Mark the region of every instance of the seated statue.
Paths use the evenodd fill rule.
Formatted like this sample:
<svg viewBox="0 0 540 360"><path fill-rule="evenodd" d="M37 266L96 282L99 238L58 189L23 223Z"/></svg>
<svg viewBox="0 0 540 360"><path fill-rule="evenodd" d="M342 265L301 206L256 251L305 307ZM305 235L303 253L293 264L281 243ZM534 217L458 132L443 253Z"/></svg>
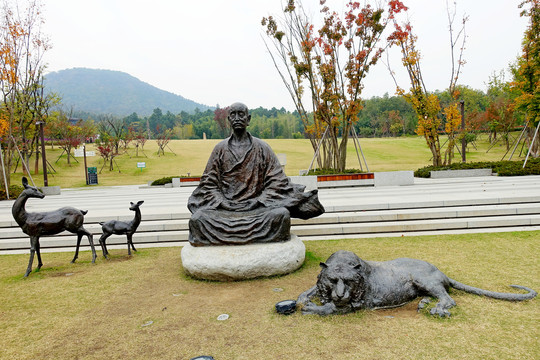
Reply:
<svg viewBox="0 0 540 360"><path fill-rule="evenodd" d="M245 105L240 103L235 103L229 107L228 120L232 129L231 136L217 144L209 159L199 185L189 198L188 207L192 214L189 224L189 241L193 246L224 245L277 242L288 240L290 235L290 217L305 219L312 218L325 212L318 199L317 190L304 193L304 186L291 183L283 171L278 159L268 144L253 136L246 130L251 118Z"/></svg>

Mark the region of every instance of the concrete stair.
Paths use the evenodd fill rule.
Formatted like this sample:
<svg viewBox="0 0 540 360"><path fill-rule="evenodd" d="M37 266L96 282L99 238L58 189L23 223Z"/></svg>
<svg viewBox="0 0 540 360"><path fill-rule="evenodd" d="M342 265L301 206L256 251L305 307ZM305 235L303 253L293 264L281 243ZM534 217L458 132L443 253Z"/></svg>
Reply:
<svg viewBox="0 0 540 360"><path fill-rule="evenodd" d="M518 196L503 199L496 197L479 198L475 197L456 199L449 201L433 200L403 201L356 204L335 203L331 206L326 205L327 212L319 217L307 220L293 219L291 231L303 240L319 240L384 236L405 236L452 233L530 230L540 229L540 196ZM143 214L143 219L133 239L136 247L165 246L180 246L187 243L188 235L188 223L190 214L186 212ZM0 224L0 253L26 253L29 248L29 239L13 220L2 220ZM76 235L66 232L54 236L40 238L41 248L45 251L72 251L76 242ZM131 220L132 216L119 217L93 216L86 215L84 227L94 234L94 243L99 251L99 238L101 234L101 227L98 222L114 219ZM107 245L111 248L126 248L126 237L113 235L107 239ZM89 250L89 245L85 236L81 245L83 250Z"/></svg>

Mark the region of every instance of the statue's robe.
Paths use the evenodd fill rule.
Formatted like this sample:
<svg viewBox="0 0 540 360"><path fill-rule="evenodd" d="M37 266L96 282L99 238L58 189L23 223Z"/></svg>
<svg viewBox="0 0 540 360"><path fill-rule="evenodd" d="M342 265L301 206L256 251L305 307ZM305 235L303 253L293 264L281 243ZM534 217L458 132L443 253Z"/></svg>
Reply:
<svg viewBox="0 0 540 360"><path fill-rule="evenodd" d="M269 145L248 133L250 145L243 154L234 154L230 138L221 141L214 149L209 159L199 185L189 198L188 207L192 214L189 224L189 241L194 246L278 242L288 240L290 235L290 217L306 219L320 215L325 211L317 196L317 190L304 193L304 186L291 183L283 171L279 161ZM243 205L255 203L255 206L247 206L251 210L242 210ZM238 210L230 210L230 204L237 206Z"/></svg>

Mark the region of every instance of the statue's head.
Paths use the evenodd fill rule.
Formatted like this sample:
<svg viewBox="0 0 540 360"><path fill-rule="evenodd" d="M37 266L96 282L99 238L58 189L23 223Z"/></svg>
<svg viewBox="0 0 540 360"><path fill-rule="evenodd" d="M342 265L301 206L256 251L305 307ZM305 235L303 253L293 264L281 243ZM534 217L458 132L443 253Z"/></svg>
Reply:
<svg viewBox="0 0 540 360"><path fill-rule="evenodd" d="M35 187L29 185L26 177L22 177L22 184L24 188L23 192L18 196L21 197L27 196L25 197L29 198L37 198L41 199L45 197L45 196L40 190Z"/></svg>
<svg viewBox="0 0 540 360"><path fill-rule="evenodd" d="M228 115L228 119L231 127L234 131L245 131L245 130L249 124L251 117L248 112L248 109L246 105L242 103L236 102L229 107Z"/></svg>

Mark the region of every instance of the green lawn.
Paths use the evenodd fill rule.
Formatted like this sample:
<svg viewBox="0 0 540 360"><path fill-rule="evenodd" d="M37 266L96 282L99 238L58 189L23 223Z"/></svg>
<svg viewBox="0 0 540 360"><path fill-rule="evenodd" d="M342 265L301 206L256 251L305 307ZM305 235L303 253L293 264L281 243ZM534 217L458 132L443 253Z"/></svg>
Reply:
<svg viewBox="0 0 540 360"><path fill-rule="evenodd" d="M107 185L140 184L166 176L201 175L204 169L211 150L219 140L174 140L169 143L164 156L157 156L157 145L155 141L148 141L143 152L136 156L135 148L129 148L128 152L116 158L115 170L109 171L106 165L98 176L99 185ZM414 170L431 164L431 154L422 137L416 136L394 138L373 138L359 139L370 171L383 171ZM86 186L83 159L78 157L79 162L68 165L65 154L58 159L62 150L47 146L47 159L57 172L49 176L49 185L58 185L65 188ZM285 153L287 158L285 170L288 175L298 175L300 169L308 169L313 157L313 150L308 139L271 139L267 141L276 153ZM489 144L485 138L475 142L476 148L471 145L467 154L468 161L483 161L500 160L506 151L502 143L496 145L488 153ZM359 168L358 158L352 141L349 141L347 168ZM88 166L95 166L99 171L103 166L103 162L96 151L96 157L88 157ZM22 176L22 168L20 165L16 173L12 175L12 184L19 184ZM43 175L33 175L35 183L41 187L43 183ZM146 162L146 168L142 169L137 168L137 162ZM86 149L90 151L95 150L94 146L90 144ZM460 161L460 155L456 154L456 161ZM33 159L29 168L34 169Z"/></svg>
<svg viewBox="0 0 540 360"><path fill-rule="evenodd" d="M23 279L29 255L0 255L0 359L186 359L205 354L214 356L216 360L235 359L540 359L540 307L538 299L517 303L489 299L453 290L451 294L458 304L449 320L430 317L426 311L416 313L417 301L394 310L360 311L352 314L325 317L300 315L281 316L275 313L274 306L278 301L295 298L303 291L315 284L320 262L339 249L350 250L367 260L387 260L403 256L426 260L434 264L449 276L464 283L494 291L511 292L510 284L520 284L540 291L540 240L540 231L525 232L315 241L306 242L307 260L302 268L290 275L246 281L225 283L195 280L186 276L181 267L180 248L147 248L128 258L125 249L111 251L111 261L101 257L92 265L89 251L82 252L76 264L70 264L73 252L43 253L44 268ZM171 141L169 152L158 158L157 145L151 141L145 146L145 155L134 156L134 149L116 159L121 172L104 170L98 175L100 185L138 184L170 175L201 175L215 140ZM360 139L371 171L413 170L430 164L430 153L421 137ZM286 172L292 176L309 166L313 152L307 140L267 140L275 152L287 154ZM47 157L58 172L50 178L50 184L65 187L85 186L83 161L67 166L65 156L55 162L61 151L48 147ZM496 146L486 154L489 143L478 141L476 150L468 154L470 161L499 160L506 150L501 146ZM358 167L354 146L349 144L349 168ZM90 166L103 167L99 157L88 158ZM227 321L218 321L217 317L225 312L231 316ZM146 162L146 168L141 171L136 166L137 162ZM21 172L14 175L13 183L20 183ZM38 175L34 178L39 186L43 178Z"/></svg>
<svg viewBox="0 0 540 360"><path fill-rule="evenodd" d="M540 359L540 303L538 299L517 303L488 299L454 290L451 295L457 303L449 319L433 318L426 311L416 312L417 300L396 310L360 311L352 314L324 317L296 314L285 316L276 314L273 306L280 300L293 299L316 282L320 262L339 249L353 251L366 260L387 260L403 256L427 260L456 280L475 286L502 292L513 292L508 284L518 284L540 290L539 231L506 233L408 237L306 242L308 258L301 269L290 275L248 281L224 283L194 280L187 277L181 267L180 248L160 248L142 249L132 257L127 256L125 249L111 251L112 259L108 261L101 257L92 265L89 251L82 252L76 264L70 264L72 253L43 253L44 268L23 279L28 255L0 255L0 359L186 359L205 354L218 359L462 359ZM218 321L217 317L224 313L231 315L227 321Z"/></svg>

